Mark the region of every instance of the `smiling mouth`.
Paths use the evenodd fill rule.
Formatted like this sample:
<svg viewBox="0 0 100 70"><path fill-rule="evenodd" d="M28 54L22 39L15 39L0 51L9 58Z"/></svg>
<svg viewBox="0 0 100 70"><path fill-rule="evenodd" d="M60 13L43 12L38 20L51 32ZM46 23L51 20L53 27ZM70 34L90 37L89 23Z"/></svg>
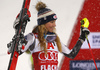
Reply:
<svg viewBox="0 0 100 70"><path fill-rule="evenodd" d="M49 28L52 30L54 30L54 27Z"/></svg>

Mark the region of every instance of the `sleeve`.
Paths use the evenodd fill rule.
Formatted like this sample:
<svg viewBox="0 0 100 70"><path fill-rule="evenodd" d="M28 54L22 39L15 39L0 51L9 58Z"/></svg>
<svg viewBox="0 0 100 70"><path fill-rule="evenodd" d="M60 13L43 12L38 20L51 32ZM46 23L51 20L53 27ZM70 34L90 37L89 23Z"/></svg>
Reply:
<svg viewBox="0 0 100 70"><path fill-rule="evenodd" d="M76 44L73 48L73 49L70 50L66 47L62 45L62 53L67 57L71 58L71 59L75 58L75 57L78 53L83 43L83 41L79 39Z"/></svg>
<svg viewBox="0 0 100 70"><path fill-rule="evenodd" d="M69 54L71 51L68 47L61 42L62 49L62 53L64 53Z"/></svg>
<svg viewBox="0 0 100 70"><path fill-rule="evenodd" d="M27 50L30 46L31 45L33 44L35 38L33 33L30 33L25 36L25 41L26 39L27 43L25 46L24 50L22 49L21 51L23 52L27 51Z"/></svg>

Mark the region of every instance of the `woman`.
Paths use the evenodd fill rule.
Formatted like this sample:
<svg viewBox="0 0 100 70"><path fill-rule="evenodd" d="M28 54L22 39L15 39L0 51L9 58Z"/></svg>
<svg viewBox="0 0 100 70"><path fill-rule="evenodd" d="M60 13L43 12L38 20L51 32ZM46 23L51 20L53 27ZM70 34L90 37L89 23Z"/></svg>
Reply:
<svg viewBox="0 0 100 70"><path fill-rule="evenodd" d="M26 44L24 49L21 50L21 52L24 52L28 50L29 49L32 55L34 63L34 69L37 70L58 70L57 63L58 65L58 52L60 52L66 56L66 57L73 58L76 56L80 49L82 44L85 40L86 36L85 38L85 34L89 35L88 34L90 33L88 29L84 28L81 28L81 34L76 44L73 49L69 50L68 47L65 46L60 40L58 36L55 31L57 17L55 13L50 9L49 10L43 2L38 2L36 6L36 8L38 12L38 18L37 20L38 24L32 31L32 32L25 36L25 40L27 41L27 44Z"/></svg>

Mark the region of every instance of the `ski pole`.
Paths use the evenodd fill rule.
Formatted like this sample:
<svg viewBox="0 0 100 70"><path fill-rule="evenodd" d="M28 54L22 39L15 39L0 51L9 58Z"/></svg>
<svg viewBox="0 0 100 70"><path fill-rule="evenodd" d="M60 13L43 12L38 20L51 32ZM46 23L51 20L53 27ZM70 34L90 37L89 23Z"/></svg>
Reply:
<svg viewBox="0 0 100 70"><path fill-rule="evenodd" d="M85 27L88 28L89 26L89 22L87 18L83 18L80 22L81 22L81 27ZM87 35L85 34L89 48L91 54L96 68L96 70L98 70L96 63L94 58L93 53L91 49L91 48Z"/></svg>
<svg viewBox="0 0 100 70"><path fill-rule="evenodd" d="M87 35L86 36L86 37L89 48L90 51L94 62L96 69L97 70L98 70L95 60L93 54L89 41Z"/></svg>

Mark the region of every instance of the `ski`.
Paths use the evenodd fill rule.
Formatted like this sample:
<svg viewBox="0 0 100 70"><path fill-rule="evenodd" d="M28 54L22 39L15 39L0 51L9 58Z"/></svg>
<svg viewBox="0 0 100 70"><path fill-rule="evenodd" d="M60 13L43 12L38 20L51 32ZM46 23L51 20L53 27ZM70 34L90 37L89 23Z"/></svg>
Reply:
<svg viewBox="0 0 100 70"><path fill-rule="evenodd" d="M29 10L30 0L24 0L23 3L22 8L20 12L17 17L18 19L19 17L19 25L12 40L11 42L7 44L7 47L11 47L12 49L11 55L9 63L8 68L7 70L15 70L16 68L18 57L20 53L21 52L18 52L19 47L18 49L18 47L20 43L22 40L21 41L22 34L26 33L25 32L25 28L27 24L28 21L29 23L29 19L31 16Z"/></svg>

